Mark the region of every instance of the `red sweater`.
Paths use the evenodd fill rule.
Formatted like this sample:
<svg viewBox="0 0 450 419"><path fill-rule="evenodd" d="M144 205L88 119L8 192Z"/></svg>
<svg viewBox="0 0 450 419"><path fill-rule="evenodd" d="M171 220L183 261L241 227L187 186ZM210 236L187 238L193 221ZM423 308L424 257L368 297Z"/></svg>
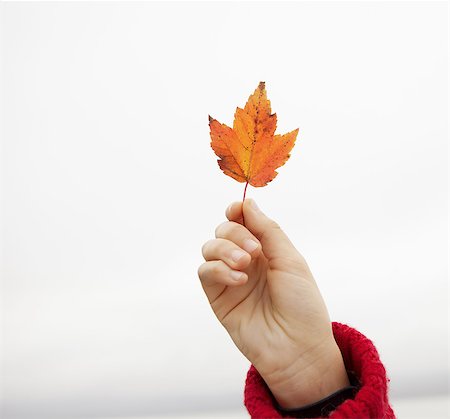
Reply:
<svg viewBox="0 0 450 419"><path fill-rule="evenodd" d="M359 380L361 387L353 399L347 399L327 416L333 419L354 418L360 419L367 418L379 418L390 419L395 418L394 412L389 404L387 390L388 380L385 369L380 360L377 350L371 341L355 329L341 323L333 322L333 334L342 354L346 369L353 372ZM253 365L251 366L247 376L244 397L245 404L252 418L277 418L288 417L282 415L273 404L273 399L269 389Z"/></svg>

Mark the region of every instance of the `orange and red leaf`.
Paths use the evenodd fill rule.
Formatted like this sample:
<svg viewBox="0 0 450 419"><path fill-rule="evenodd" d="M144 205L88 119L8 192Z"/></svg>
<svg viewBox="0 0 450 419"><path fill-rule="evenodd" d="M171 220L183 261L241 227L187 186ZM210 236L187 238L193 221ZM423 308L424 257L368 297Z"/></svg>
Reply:
<svg viewBox="0 0 450 419"><path fill-rule="evenodd" d="M211 146L219 158L218 163L224 173L240 182L246 182L255 187L261 187L266 185L275 178L277 174L276 169L285 164L289 157L298 133L298 129L283 135L275 135L277 116L271 113L271 108L265 88L265 83L261 82L255 91L249 98L244 108L236 108L233 129L209 116Z"/></svg>

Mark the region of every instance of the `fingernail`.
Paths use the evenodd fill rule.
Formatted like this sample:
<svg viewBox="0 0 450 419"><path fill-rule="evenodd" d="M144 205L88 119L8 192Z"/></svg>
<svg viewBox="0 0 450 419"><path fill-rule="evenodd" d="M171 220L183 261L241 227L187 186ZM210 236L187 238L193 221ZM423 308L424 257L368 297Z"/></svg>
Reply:
<svg viewBox="0 0 450 419"><path fill-rule="evenodd" d="M258 246L258 243L255 241L251 239L246 239L244 242L243 247L248 253L252 253Z"/></svg>
<svg viewBox="0 0 450 419"><path fill-rule="evenodd" d="M251 201L251 205L254 210L257 211L261 211L257 205L255 200L252 199Z"/></svg>
<svg viewBox="0 0 450 419"><path fill-rule="evenodd" d="M230 275L233 280L238 281L240 278L241 280L242 274L243 276L242 272L233 270L231 270Z"/></svg>
<svg viewBox="0 0 450 419"><path fill-rule="evenodd" d="M231 257L234 262L238 262L242 257L246 255L246 253L244 251L240 250L233 250L231 254Z"/></svg>

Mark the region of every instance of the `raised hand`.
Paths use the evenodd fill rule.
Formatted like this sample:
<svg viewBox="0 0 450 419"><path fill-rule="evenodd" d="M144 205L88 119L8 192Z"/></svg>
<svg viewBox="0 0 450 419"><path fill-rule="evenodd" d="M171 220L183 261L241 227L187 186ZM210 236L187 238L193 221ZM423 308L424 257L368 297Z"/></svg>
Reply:
<svg viewBox="0 0 450 419"><path fill-rule="evenodd" d="M217 226L215 234L216 238L205 243L202 249L205 262L197 269L203 288L216 315L240 350L256 368L267 384L281 406L286 408L299 407L319 400L349 384L341 354L333 337L330 319L323 299L305 260L276 222L267 217L256 205L253 200L247 199L243 204L239 202L231 204L226 211L227 221Z"/></svg>

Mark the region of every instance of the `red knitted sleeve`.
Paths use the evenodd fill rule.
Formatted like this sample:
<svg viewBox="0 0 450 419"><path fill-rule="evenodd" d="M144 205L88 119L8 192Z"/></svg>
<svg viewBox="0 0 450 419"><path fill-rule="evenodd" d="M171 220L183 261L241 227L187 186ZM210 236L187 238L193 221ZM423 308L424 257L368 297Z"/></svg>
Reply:
<svg viewBox="0 0 450 419"><path fill-rule="evenodd" d="M328 416L333 419L354 418L379 418L390 419L395 418L394 412L389 404L387 391L388 381L385 369L380 360L377 350L371 341L355 329L341 323L333 322L333 334L342 354L346 369L353 372L361 384L361 387L353 399L348 399L340 405ZM256 369L252 365L247 375L244 397L244 403L252 418L280 418L285 417L275 408L270 391Z"/></svg>

